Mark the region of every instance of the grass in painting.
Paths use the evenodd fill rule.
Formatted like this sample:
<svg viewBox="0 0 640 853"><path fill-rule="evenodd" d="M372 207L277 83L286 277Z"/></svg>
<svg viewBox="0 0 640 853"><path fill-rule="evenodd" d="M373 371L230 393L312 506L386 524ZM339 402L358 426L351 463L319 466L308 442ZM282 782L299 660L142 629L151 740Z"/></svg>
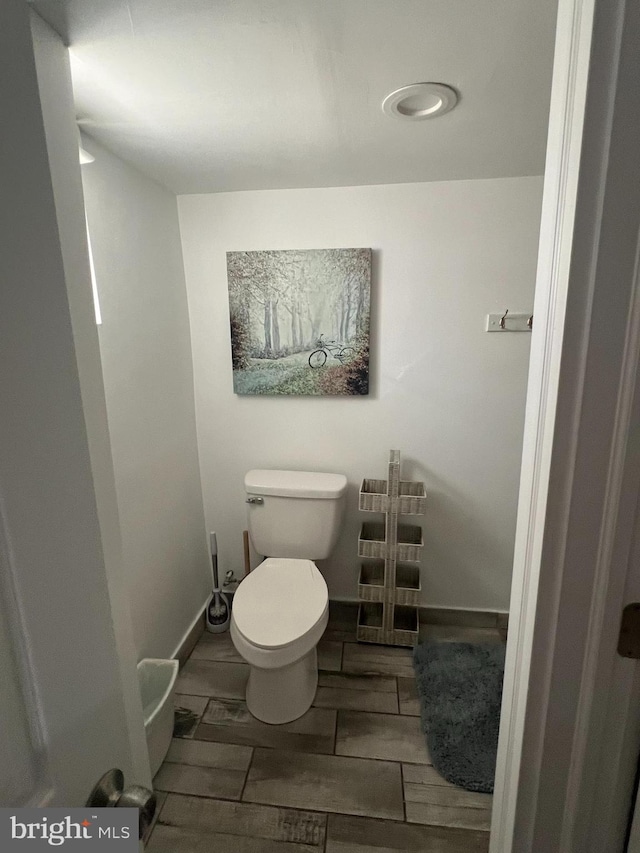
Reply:
<svg viewBox="0 0 640 853"><path fill-rule="evenodd" d="M328 365L318 368L311 368L308 363L308 353L301 353L278 360L264 359L247 359L247 366L234 371L234 392L240 394L263 395L366 395L368 391L368 346L362 345L352 360L347 364Z"/></svg>
<svg viewBox="0 0 640 853"><path fill-rule="evenodd" d="M234 389L237 394L267 395L290 394L315 395L324 393L319 389L319 378L309 366L255 359L251 359L248 367L234 371Z"/></svg>

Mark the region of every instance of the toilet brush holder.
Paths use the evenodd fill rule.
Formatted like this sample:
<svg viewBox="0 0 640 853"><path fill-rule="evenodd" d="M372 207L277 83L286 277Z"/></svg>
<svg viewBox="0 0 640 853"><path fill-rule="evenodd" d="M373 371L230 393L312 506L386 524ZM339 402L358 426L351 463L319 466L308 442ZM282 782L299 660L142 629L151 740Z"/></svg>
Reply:
<svg viewBox="0 0 640 853"><path fill-rule="evenodd" d="M205 617L207 630L213 633L219 633L228 630L230 621L230 613L229 602L227 596L218 590L214 590L206 609Z"/></svg>
<svg viewBox="0 0 640 853"><path fill-rule="evenodd" d="M206 608L205 615L205 621L207 630L213 633L220 633L228 630L230 621L230 610L229 601L226 595L220 591L219 585L218 572L217 542L216 535L213 531L210 535L210 539L212 563L212 569L213 591Z"/></svg>

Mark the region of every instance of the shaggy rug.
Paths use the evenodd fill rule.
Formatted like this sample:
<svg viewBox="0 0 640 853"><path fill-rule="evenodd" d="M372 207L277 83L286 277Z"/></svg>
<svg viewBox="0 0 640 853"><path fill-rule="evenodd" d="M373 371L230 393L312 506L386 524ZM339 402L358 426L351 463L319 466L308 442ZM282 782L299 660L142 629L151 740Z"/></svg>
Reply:
<svg viewBox="0 0 640 853"><path fill-rule="evenodd" d="M504 665L505 649L504 643L484 644L427 641L415 647L413 659L421 708L422 725L434 767L447 780L470 791L493 793Z"/></svg>

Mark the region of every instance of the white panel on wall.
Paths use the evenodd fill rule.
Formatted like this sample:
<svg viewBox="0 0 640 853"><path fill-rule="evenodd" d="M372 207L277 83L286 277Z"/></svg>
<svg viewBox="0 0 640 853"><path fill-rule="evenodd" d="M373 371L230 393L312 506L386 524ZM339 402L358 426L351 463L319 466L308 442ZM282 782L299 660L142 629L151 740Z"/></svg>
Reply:
<svg viewBox="0 0 640 853"><path fill-rule="evenodd" d="M423 521L425 546L421 573L424 605L503 610L508 608L530 335L486 335L485 314L512 305L524 311L532 306L542 185L542 177L522 178L324 189L247 192L182 196L178 200L192 334L199 448L207 525L218 532L221 568L239 570L242 564L242 530L246 526L242 475L253 466L345 472L349 480L347 519L335 554L322 566L333 598L355 598L358 566L357 536L362 517L357 508L357 492L362 477L384 477L389 448L402 450L403 478L425 480L429 504ZM233 394L232 383L225 252L238 250L347 247L372 246L373 258L370 397L366 398L324 398L240 397Z"/></svg>
<svg viewBox="0 0 640 853"><path fill-rule="evenodd" d="M4 601L0 596L0 682L3 686L0 695L0 718L3 728L3 736L0 740L0 801L6 806L23 804L35 792L38 782L36 770L37 754L37 746L30 730L28 706L24 699L18 665L13 652L9 626L10 613ZM3 573L8 569L3 563Z"/></svg>
<svg viewBox="0 0 640 853"><path fill-rule="evenodd" d="M99 336L125 565L128 580L134 632L139 657L171 657L205 604L211 584L196 442L190 333L175 196L88 138L82 143L97 159L82 168L86 206L102 320Z"/></svg>

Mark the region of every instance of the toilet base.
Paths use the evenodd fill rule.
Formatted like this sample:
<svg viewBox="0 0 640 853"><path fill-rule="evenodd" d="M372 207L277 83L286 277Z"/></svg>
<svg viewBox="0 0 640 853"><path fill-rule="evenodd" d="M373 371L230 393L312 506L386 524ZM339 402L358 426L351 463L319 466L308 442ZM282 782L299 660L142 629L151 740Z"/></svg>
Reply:
<svg viewBox="0 0 640 853"><path fill-rule="evenodd" d="M298 719L311 707L317 690L318 676L316 647L314 646L304 657L282 668L264 669L251 665L246 692L247 707L253 716L262 721L271 724L282 724Z"/></svg>

